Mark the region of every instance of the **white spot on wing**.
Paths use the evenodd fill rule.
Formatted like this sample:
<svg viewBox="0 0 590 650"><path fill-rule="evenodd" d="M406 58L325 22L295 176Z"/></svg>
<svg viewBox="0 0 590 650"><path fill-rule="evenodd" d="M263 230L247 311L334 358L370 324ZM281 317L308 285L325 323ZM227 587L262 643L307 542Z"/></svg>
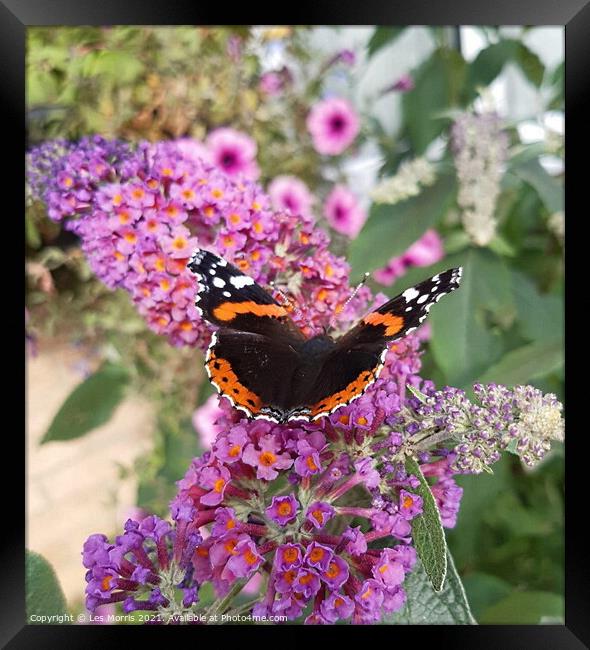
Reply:
<svg viewBox="0 0 590 650"><path fill-rule="evenodd" d="M410 288L408 289L402 293L402 295L406 301L407 302L408 302L415 299L419 294L419 292L414 288Z"/></svg>
<svg viewBox="0 0 590 650"><path fill-rule="evenodd" d="M254 284L254 280L250 277L245 275L241 275L239 276L231 277L230 282L236 289L240 289L245 286Z"/></svg>
<svg viewBox="0 0 590 650"><path fill-rule="evenodd" d="M218 277L215 277L212 282L215 287L221 288L225 287L226 283L224 280Z"/></svg>

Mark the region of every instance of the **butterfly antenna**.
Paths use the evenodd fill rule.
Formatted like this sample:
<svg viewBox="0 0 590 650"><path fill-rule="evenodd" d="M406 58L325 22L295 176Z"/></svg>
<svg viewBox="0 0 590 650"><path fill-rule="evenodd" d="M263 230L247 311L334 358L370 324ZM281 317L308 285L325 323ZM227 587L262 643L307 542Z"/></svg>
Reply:
<svg viewBox="0 0 590 650"><path fill-rule="evenodd" d="M335 317L341 313L346 307L355 297L367 281L371 273L366 272L363 277L363 278L351 294L347 299L341 306L337 306L334 311L333 315L330 321L327 330L333 327Z"/></svg>

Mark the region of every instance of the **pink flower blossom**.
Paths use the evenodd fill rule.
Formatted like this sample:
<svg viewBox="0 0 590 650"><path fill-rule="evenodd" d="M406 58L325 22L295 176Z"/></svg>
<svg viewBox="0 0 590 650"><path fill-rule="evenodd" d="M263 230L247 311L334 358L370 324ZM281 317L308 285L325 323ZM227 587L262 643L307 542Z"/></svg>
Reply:
<svg viewBox="0 0 590 650"><path fill-rule="evenodd" d="M331 98L319 102L313 106L307 118L307 128L312 137L313 145L318 153L328 155L337 155L343 152L355 139L360 129L359 117L352 106L347 100L340 98Z"/></svg>
<svg viewBox="0 0 590 650"><path fill-rule="evenodd" d="M314 200L313 196L304 182L293 176L282 175L275 178L268 187L268 191L274 208L278 210L287 210L295 215L308 216Z"/></svg>
<svg viewBox="0 0 590 650"><path fill-rule="evenodd" d="M344 186L336 185L327 198L324 207L324 213L328 222L333 229L353 239L357 236L365 222L367 217L366 211L361 208L354 194Z"/></svg>
<svg viewBox="0 0 590 650"><path fill-rule="evenodd" d="M209 134L205 142L210 154L212 163L231 176L241 174L245 177L254 180L258 177L260 172L256 160L257 146L255 141L245 134L230 128L218 128Z"/></svg>

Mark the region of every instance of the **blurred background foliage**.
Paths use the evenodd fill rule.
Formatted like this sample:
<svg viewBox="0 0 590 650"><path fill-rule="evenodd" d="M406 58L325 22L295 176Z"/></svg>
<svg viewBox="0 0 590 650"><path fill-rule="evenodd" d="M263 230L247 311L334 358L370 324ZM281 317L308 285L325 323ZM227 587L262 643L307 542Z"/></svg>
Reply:
<svg viewBox="0 0 590 650"><path fill-rule="evenodd" d="M425 344L422 376L467 389L475 380L511 384L530 383L563 399L563 131L553 125L563 119L563 60L550 67L529 43L536 29L487 27L469 28L479 47L467 54L465 29L379 27L374 29L133 27L32 28L28 30L27 91L29 147L51 138L75 139L95 133L114 138L151 141L190 136L201 140L219 125L245 131L256 140L263 185L280 173L302 178L321 202L336 182L368 190L380 179L397 174L404 162L423 155L437 166L437 181L395 204L370 203L369 191L362 197L370 215L360 235L352 242L334 233L334 248L348 257L356 278L385 265L434 227L442 238L446 257L431 266L411 268L390 287L372 286L392 295L439 271L461 263L465 268L462 289L443 301L431 315L432 337ZM111 292L90 274L74 237L49 220L38 204L29 204L26 216L27 327L30 340L56 336L88 349L90 367L104 373L96 385L82 387L84 400L69 399L57 415L45 440L63 440L85 433L71 423L85 421L80 411L103 409L85 428L107 419L128 386L147 396L156 406L153 450L133 467L140 477L137 505L162 516L191 458L201 451L190 416L212 393L197 352L175 348L149 331L123 292ZM563 617L563 448L558 448L537 470L527 471L510 455L497 464L493 476L459 477L465 492L457 526L447 537L478 622L551 623ZM461 111L499 111L509 143L494 212L498 225L495 237L483 247L474 244L463 228L450 135L451 126ZM347 94L362 114L362 131L352 151L328 161L315 153L304 123L311 104L327 94ZM517 79L530 103L516 115L497 101L509 75ZM404 60L411 87L392 92L391 60L414 45L419 54ZM262 74L271 71L283 78L282 91L270 97L261 87ZM354 66L339 65L337 55L346 46L355 52Z"/></svg>

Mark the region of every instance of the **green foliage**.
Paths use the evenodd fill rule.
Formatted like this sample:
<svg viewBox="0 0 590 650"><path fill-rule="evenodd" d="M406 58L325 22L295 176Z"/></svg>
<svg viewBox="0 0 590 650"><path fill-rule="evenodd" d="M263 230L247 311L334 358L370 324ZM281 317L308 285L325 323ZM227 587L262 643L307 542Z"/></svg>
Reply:
<svg viewBox="0 0 590 650"><path fill-rule="evenodd" d="M53 568L40 554L26 549L25 562L26 608L27 620L30 620L31 616L60 616L67 613L65 596Z"/></svg>
<svg viewBox="0 0 590 650"><path fill-rule="evenodd" d="M413 541L424 571L430 580L434 592L440 592L443 588L447 572L447 553L446 540L437 505L431 490L416 461L412 458L406 458L406 469L408 473L417 477L420 483L417 493L423 498L423 513L412 521L412 533Z"/></svg>
<svg viewBox="0 0 590 650"><path fill-rule="evenodd" d="M447 121L439 114L463 103L462 90L467 70L466 62L458 51L439 47L413 74L416 88L403 96L402 104L403 108L405 131L413 151L417 155L423 154L429 145L443 130Z"/></svg>
<svg viewBox="0 0 590 650"><path fill-rule="evenodd" d="M463 266L463 276L460 288L440 302L431 312L431 322L434 334L430 348L449 385L463 386L473 381L493 362L499 360L502 350L502 343L499 330L511 322L514 315L514 305L508 269L503 259L487 250L472 248L445 259L445 267Z"/></svg>
<svg viewBox="0 0 590 650"><path fill-rule="evenodd" d="M108 421L116 408L123 398L124 390L129 380L128 370L119 365L106 363L96 372L75 388L58 411L42 440L41 444L53 441L62 441L78 438Z"/></svg>
<svg viewBox="0 0 590 650"><path fill-rule="evenodd" d="M469 67L467 86L469 99L473 99L477 94L478 89L489 86L499 75L508 63L512 63L520 68L525 77L538 88L543 80L545 70L540 58L521 41L510 39L503 39L481 50Z"/></svg>
<svg viewBox="0 0 590 650"><path fill-rule="evenodd" d="M369 57L373 56L378 50L393 43L404 31L405 27L377 27L370 40L367 47Z"/></svg>
<svg viewBox="0 0 590 650"><path fill-rule="evenodd" d="M454 177L448 174L441 174L433 185L425 188L419 195L393 205L381 204L373 204L367 221L361 233L351 244L349 248L348 260L352 268L353 278L361 278L364 272L374 270L385 265L393 257L401 254L418 239L444 215L455 195L456 185Z"/></svg>
<svg viewBox="0 0 590 650"><path fill-rule="evenodd" d="M479 621L483 624L537 624L541 623L564 624L564 599L562 595L546 592L525 592L513 592L486 609Z"/></svg>
<svg viewBox="0 0 590 650"><path fill-rule="evenodd" d="M404 583L404 588L407 594L407 601L402 610L386 617L385 623L414 625L427 624L443 625L448 624L475 624L465 593L463 586L455 568L452 557L448 554L447 562L448 566L448 573L443 590L437 593L433 589L430 581L419 559Z"/></svg>

